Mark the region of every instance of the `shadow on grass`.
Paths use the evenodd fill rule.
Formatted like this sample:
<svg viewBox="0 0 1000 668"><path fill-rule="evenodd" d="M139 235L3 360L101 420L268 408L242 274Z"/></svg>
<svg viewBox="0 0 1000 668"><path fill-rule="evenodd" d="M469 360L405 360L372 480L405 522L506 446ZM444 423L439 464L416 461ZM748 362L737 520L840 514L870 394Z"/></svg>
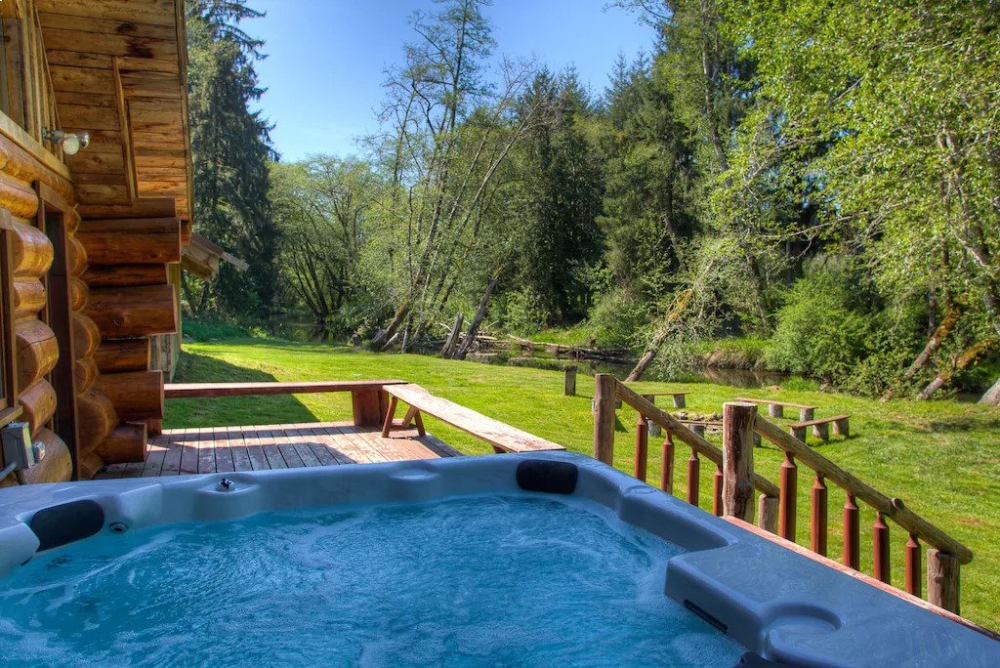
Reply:
<svg viewBox="0 0 1000 668"><path fill-rule="evenodd" d="M953 417L955 418L933 420L929 424L929 429L934 432L966 432L974 430L995 430L1000 429L1000 419L985 419L974 417Z"/></svg>
<svg viewBox="0 0 1000 668"><path fill-rule="evenodd" d="M185 399L176 399L167 401L164 429L228 426L243 426L315 422L319 419L303 404L291 395ZM273 382L278 379L263 371L237 366L213 357L182 352L173 382L180 383L240 382Z"/></svg>

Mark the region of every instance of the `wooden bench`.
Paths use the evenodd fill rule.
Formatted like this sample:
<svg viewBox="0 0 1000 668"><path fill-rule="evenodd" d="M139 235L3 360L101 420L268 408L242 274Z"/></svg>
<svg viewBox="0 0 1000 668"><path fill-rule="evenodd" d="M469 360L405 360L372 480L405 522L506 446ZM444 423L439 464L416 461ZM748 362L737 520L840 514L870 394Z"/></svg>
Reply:
<svg viewBox="0 0 1000 668"><path fill-rule="evenodd" d="M668 396L672 397L673 407L676 408L685 408L686 404L686 400L685 398L688 393L684 392L658 392L654 393L641 393L641 395L655 404L655 397L662 396Z"/></svg>
<svg viewBox="0 0 1000 668"><path fill-rule="evenodd" d="M360 380L353 381L275 382L215 383L166 384L164 388L165 399L204 398L278 395L314 393L350 392L352 396L353 417L355 426L364 427L380 427L387 402L382 392L385 387L406 384L403 380Z"/></svg>
<svg viewBox="0 0 1000 668"><path fill-rule="evenodd" d="M802 421L789 425L790 434L795 438L804 442L806 435L806 428L812 427L813 435L818 438L824 441L829 440L829 424L833 423L833 430L835 435L840 435L845 437L849 436L849 415L839 415L826 418L806 421Z"/></svg>
<svg viewBox="0 0 1000 668"><path fill-rule="evenodd" d="M814 419L814 412L817 407L788 402L740 397L735 401L768 405L769 416L773 418L783 418L783 409L786 407L799 409L799 420L803 422L809 421Z"/></svg>
<svg viewBox="0 0 1000 668"><path fill-rule="evenodd" d="M435 396L417 384L387 385L383 390L391 396L383 424L382 437L389 437L392 430L409 428L411 420L421 436L425 435L421 411L490 444L497 453L566 450L563 446L545 440L443 398ZM393 422L398 401L408 404L410 408L401 424Z"/></svg>

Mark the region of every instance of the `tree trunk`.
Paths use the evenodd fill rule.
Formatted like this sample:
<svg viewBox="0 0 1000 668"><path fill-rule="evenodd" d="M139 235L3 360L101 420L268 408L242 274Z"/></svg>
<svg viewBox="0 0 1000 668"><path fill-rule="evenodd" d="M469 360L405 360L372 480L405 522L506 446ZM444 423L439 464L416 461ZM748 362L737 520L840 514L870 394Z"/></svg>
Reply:
<svg viewBox="0 0 1000 668"><path fill-rule="evenodd" d="M907 381L913 378L916 373L926 365L932 355L949 335L959 319L962 310L953 305L946 313L944 319L930 338L922 351L902 376L902 381ZM881 398L882 402L890 401L894 393L894 389L889 389Z"/></svg>
<svg viewBox="0 0 1000 668"><path fill-rule="evenodd" d="M965 369L974 363L977 358L989 348L991 344L987 343L978 343L973 345L960 355L953 367L941 371L936 378L923 389L916 397L919 400L927 400L941 387L949 382L954 373Z"/></svg>
<svg viewBox="0 0 1000 668"><path fill-rule="evenodd" d="M464 313L459 313L456 319L451 332L442 348L441 353L441 357L448 359L452 357L455 351L461 332L462 327L464 320Z"/></svg>
<svg viewBox="0 0 1000 668"><path fill-rule="evenodd" d="M464 360L474 344L481 322L485 318L492 295L504 268L501 266L494 274L485 291L476 314L471 322L465 339L454 355L454 359Z"/></svg>
<svg viewBox="0 0 1000 668"><path fill-rule="evenodd" d="M995 406L1000 405L1000 377L994 384L982 397L979 402L980 404L991 405Z"/></svg>
<svg viewBox="0 0 1000 668"><path fill-rule="evenodd" d="M653 360L671 330L672 326L679 318L693 294L694 289L689 289L683 293L667 316L665 322L657 331L653 338L647 346L639 360L626 379L626 382L634 382L639 380Z"/></svg>
<svg viewBox="0 0 1000 668"><path fill-rule="evenodd" d="M369 343L369 348L375 352L380 352L387 348L398 332L399 328L403 323L410 310L410 300L406 299L399 307L394 315L393 319L387 327L376 334Z"/></svg>

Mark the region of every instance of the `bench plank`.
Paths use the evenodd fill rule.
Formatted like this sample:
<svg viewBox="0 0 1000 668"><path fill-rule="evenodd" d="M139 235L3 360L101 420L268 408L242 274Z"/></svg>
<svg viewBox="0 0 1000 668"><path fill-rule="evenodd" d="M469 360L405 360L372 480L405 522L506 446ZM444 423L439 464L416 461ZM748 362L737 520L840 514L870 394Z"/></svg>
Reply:
<svg viewBox="0 0 1000 668"><path fill-rule="evenodd" d="M355 392L376 389L380 389L385 386L406 384L403 380L373 380L371 381L327 381L305 382L259 382L237 383L171 383L164 386L165 399L250 396L317 393L340 392Z"/></svg>
<svg viewBox="0 0 1000 668"><path fill-rule="evenodd" d="M818 407L789 402L784 402L773 400L740 397L735 400L741 402L746 402L781 406L793 408L809 408L814 409Z"/></svg>
<svg viewBox="0 0 1000 668"><path fill-rule="evenodd" d="M802 421L790 425L790 427L807 427L849 419L850 415L843 414L845 415L839 415L823 418L806 421Z"/></svg>
<svg viewBox="0 0 1000 668"><path fill-rule="evenodd" d="M522 452L556 450L566 450L563 446L545 440L443 398L432 395L425 389L417 385L407 384L386 386L385 391L395 398L458 429L466 432L506 452Z"/></svg>

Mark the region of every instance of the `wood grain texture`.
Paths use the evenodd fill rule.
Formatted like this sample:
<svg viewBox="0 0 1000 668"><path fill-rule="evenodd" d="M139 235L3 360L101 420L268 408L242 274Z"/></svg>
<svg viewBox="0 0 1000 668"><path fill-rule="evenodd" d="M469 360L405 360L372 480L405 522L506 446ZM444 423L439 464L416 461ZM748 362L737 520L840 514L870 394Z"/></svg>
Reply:
<svg viewBox="0 0 1000 668"><path fill-rule="evenodd" d="M176 333L178 328L175 289L169 285L160 286L143 286L120 288L92 288L86 314L92 318L105 338L125 338Z"/></svg>
<svg viewBox="0 0 1000 668"><path fill-rule="evenodd" d="M18 387L25 388L30 386L52 371L59 359L59 345L53 332L46 324L36 319L19 320L15 326Z"/></svg>
<svg viewBox="0 0 1000 668"><path fill-rule="evenodd" d="M85 454L92 452L107 437L118 421L114 405L103 393L92 391L78 395L79 435L81 452Z"/></svg>
<svg viewBox="0 0 1000 668"><path fill-rule="evenodd" d="M179 218L131 219L92 221L85 221L77 235L86 248L90 265L161 264L177 263L181 258L181 222Z"/></svg>
<svg viewBox="0 0 1000 668"><path fill-rule="evenodd" d="M144 461L146 453L147 439L147 428L145 423L137 422L126 422L115 427L104 441L97 446L95 453L107 464L112 464Z"/></svg>
<svg viewBox="0 0 1000 668"><path fill-rule="evenodd" d="M103 373L115 373L127 371L139 371L148 369L150 364L151 350L151 340L147 338L139 338L135 339L122 339L103 341L93 356L99 370Z"/></svg>
<svg viewBox="0 0 1000 668"><path fill-rule="evenodd" d="M51 418L56 410L57 400L55 390L46 380L42 379L27 388L22 388L18 396L18 401L23 410L23 415L22 419L31 425L31 430L33 437Z"/></svg>
<svg viewBox="0 0 1000 668"><path fill-rule="evenodd" d="M420 386L411 384L389 385L384 388L389 395L446 423L484 441L505 452L522 452L560 450L566 449L562 446L540 438L443 398L435 396Z"/></svg>
<svg viewBox="0 0 1000 668"><path fill-rule="evenodd" d="M118 419L124 421L140 421L164 418L164 397L162 372L158 370L105 374L101 374L95 384L95 389L108 397L114 406Z"/></svg>
<svg viewBox="0 0 1000 668"><path fill-rule="evenodd" d="M756 404L743 403L725 403L723 407L723 424L722 503L724 513L752 523L754 515L754 494L753 427L757 414Z"/></svg>

